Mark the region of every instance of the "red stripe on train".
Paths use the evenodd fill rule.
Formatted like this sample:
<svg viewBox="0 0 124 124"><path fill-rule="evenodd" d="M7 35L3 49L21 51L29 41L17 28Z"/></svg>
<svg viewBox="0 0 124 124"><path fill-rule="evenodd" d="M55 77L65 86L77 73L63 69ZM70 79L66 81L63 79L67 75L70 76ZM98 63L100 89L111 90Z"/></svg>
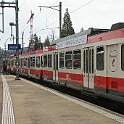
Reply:
<svg viewBox="0 0 124 124"><path fill-rule="evenodd" d="M106 77L95 76L94 79L94 86L97 87L104 88L105 89L114 90L122 92L124 92L124 79L120 78Z"/></svg>
<svg viewBox="0 0 124 124"><path fill-rule="evenodd" d="M83 75L81 74L79 74L67 73L63 72L58 72L58 79L61 80L66 80L72 82L80 83L83 84Z"/></svg>
<svg viewBox="0 0 124 124"><path fill-rule="evenodd" d="M43 70L43 76L44 76L48 77L53 78L53 71L45 70Z"/></svg>

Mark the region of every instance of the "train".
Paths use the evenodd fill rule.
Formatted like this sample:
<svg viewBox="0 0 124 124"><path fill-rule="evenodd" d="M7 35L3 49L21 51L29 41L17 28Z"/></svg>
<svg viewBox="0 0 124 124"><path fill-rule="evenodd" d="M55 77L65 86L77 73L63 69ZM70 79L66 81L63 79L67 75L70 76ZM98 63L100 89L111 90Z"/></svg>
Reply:
<svg viewBox="0 0 124 124"><path fill-rule="evenodd" d="M42 81L52 82L54 84L61 86L67 87L78 90L82 93L98 97L103 97L115 101L119 102L124 103L124 23L120 22L112 25L110 29L103 29L89 28L88 30L69 36L53 41L50 46L42 50L30 51L19 55L19 75L38 80L42 83ZM16 57L12 56L8 59L10 64L12 72L16 72Z"/></svg>

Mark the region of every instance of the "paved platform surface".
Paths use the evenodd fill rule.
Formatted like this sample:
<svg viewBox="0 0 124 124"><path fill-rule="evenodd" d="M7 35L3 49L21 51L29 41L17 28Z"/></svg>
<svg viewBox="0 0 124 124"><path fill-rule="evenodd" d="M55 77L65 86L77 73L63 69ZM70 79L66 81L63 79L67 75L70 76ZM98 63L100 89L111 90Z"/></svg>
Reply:
<svg viewBox="0 0 124 124"><path fill-rule="evenodd" d="M6 98L12 100L12 106L13 110L11 109L12 112L10 113L14 114L14 121L9 122L8 124L118 124L120 123L116 121L106 117L84 107L73 102L56 95L51 92L47 92L49 91L42 89L44 88L36 87L36 86L26 82L23 80L15 80L15 77L10 75L3 75L2 77L2 81L3 79L5 84L6 81L8 83L3 85L8 85L11 99L10 98ZM2 84L1 77L0 78L0 116L1 114L1 103L2 99L1 98L2 94L1 89Z"/></svg>

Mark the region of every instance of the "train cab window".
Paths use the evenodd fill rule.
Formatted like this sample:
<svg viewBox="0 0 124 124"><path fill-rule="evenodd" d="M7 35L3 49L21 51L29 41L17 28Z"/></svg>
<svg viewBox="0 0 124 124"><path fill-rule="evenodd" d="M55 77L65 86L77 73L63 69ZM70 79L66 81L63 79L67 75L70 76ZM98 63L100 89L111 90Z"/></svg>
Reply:
<svg viewBox="0 0 124 124"><path fill-rule="evenodd" d="M73 68L76 69L80 69L81 67L81 50L76 50L74 51L73 52Z"/></svg>
<svg viewBox="0 0 124 124"><path fill-rule="evenodd" d="M59 53L59 68L64 68L64 52L60 52L62 53Z"/></svg>
<svg viewBox="0 0 124 124"><path fill-rule="evenodd" d="M124 70L124 43L121 47L121 68L123 72Z"/></svg>
<svg viewBox="0 0 124 124"><path fill-rule="evenodd" d="M49 55L48 56L48 67L52 67L52 54L51 54Z"/></svg>
<svg viewBox="0 0 124 124"><path fill-rule="evenodd" d="M48 60L47 59L47 55L44 55L44 67L47 67Z"/></svg>
<svg viewBox="0 0 124 124"><path fill-rule="evenodd" d="M72 51L68 51L67 53L66 51L65 58L65 67L68 69L72 69Z"/></svg>
<svg viewBox="0 0 124 124"><path fill-rule="evenodd" d="M97 70L101 70L100 71L104 70L104 47L102 45L101 47L97 47L97 51L96 55L97 53L96 58L96 66Z"/></svg>
<svg viewBox="0 0 124 124"><path fill-rule="evenodd" d="M40 67L40 56L37 56L36 59L36 67Z"/></svg>

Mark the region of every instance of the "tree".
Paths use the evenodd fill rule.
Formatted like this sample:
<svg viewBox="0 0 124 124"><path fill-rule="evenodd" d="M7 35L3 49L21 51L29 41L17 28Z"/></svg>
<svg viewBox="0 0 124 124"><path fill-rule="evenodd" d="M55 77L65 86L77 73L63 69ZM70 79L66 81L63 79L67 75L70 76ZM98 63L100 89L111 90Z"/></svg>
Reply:
<svg viewBox="0 0 124 124"><path fill-rule="evenodd" d="M38 37L35 33L34 35L34 39L33 37L35 45L35 50L41 49L42 45L40 38L38 38Z"/></svg>
<svg viewBox="0 0 124 124"><path fill-rule="evenodd" d="M43 49L43 43L41 41L41 37L39 37L39 39L40 45L38 45L42 48L40 49Z"/></svg>
<svg viewBox="0 0 124 124"><path fill-rule="evenodd" d="M50 41L48 35L47 38L46 38L44 43L44 47L46 47L50 45Z"/></svg>
<svg viewBox="0 0 124 124"><path fill-rule="evenodd" d="M69 35L71 35L75 33L73 27L72 28L72 23L68 10L68 8L66 8L66 11L64 15L63 22L64 22L62 26L61 35L61 37L65 37Z"/></svg>

